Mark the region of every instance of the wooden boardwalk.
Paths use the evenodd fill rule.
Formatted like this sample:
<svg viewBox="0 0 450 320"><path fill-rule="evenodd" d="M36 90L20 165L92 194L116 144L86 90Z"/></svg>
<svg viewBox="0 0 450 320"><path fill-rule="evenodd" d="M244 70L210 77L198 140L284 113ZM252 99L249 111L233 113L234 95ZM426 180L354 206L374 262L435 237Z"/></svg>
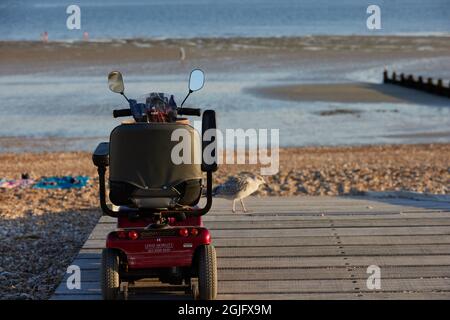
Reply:
<svg viewBox="0 0 450 320"><path fill-rule="evenodd" d="M212 211L204 218L205 224L211 231L218 255L219 299L450 299L450 202L420 201L401 199L379 199L364 197L278 197L274 198L249 198L246 202L251 213L231 213L231 201L215 200ZM101 250L104 246L106 234L115 227L114 218L102 217L72 264L80 266L82 281L81 289L68 290L64 279L51 299L101 299L99 283ZM151 279L137 283L137 287L130 292L129 299L190 299L184 293ZM367 268L370 264L381 267L381 290L371 290L367 288Z"/></svg>

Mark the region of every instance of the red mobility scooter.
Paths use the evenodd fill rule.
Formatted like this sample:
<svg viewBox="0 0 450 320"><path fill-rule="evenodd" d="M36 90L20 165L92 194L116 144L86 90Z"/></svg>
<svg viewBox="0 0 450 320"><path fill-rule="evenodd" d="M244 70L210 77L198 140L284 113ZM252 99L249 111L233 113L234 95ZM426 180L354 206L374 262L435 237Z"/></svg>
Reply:
<svg viewBox="0 0 450 320"><path fill-rule="evenodd" d="M114 110L113 117L132 116L135 120L122 123L112 130L109 142L100 143L93 154L93 162L98 169L100 203L103 213L117 219L117 229L107 235L106 246L102 253L101 278L101 291L104 299L117 299L128 296L128 286L132 287L135 281L146 278L158 278L160 282L176 285L198 299L215 299L217 294L217 278L216 253L211 241L210 232L202 224L201 217L210 210L212 203L212 173L217 170L214 136L210 141L201 140L196 130L188 122L186 118L179 118L180 115L201 115L201 109L177 107L172 95L169 99L161 93L151 93L143 104L125 96L123 80L120 72L114 71L109 74L108 79L109 88L125 97L129 104L129 109ZM178 129L183 129L186 136L190 137L191 155L202 152L207 147L213 151L206 162L202 155L197 162L174 164L173 151L178 141L172 141L172 133ZM183 103L191 93L203 88L204 76L202 70L196 69L191 72L189 83L189 92ZM205 110L202 117L202 136L208 130L216 130L215 111ZM203 193L203 172L206 172L206 204L201 208L197 206ZM113 205L108 205L106 199L105 174L109 166L109 199Z"/></svg>

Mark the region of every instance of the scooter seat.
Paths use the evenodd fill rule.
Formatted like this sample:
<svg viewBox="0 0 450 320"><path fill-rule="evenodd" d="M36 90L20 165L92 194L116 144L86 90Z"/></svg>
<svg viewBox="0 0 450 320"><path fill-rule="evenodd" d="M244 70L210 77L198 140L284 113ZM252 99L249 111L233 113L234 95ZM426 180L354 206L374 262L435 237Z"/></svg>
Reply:
<svg viewBox="0 0 450 320"><path fill-rule="evenodd" d="M201 153L200 140L198 135L192 126L173 123L137 123L120 125L113 130L110 137L109 151L110 173L110 201L116 205L132 205L138 208L171 208L178 204L192 206L198 203L201 193L202 174L199 162L175 164L171 157L173 148L180 142L172 140L172 131L183 128L190 138L190 142L192 159L201 159L201 155L196 153Z"/></svg>

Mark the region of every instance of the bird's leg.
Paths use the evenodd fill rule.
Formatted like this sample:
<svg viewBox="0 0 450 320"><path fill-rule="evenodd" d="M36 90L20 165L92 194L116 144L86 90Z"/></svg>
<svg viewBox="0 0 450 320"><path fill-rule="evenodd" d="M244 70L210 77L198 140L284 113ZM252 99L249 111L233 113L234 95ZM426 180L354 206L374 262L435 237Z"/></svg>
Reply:
<svg viewBox="0 0 450 320"><path fill-rule="evenodd" d="M242 206L243 210L245 213L248 212L248 211L245 206L243 200L244 199L240 199L240 202Z"/></svg>
<svg viewBox="0 0 450 320"><path fill-rule="evenodd" d="M232 208L232 212L235 213L236 212L236 208L234 207L236 207L235 203L236 199L233 200Z"/></svg>

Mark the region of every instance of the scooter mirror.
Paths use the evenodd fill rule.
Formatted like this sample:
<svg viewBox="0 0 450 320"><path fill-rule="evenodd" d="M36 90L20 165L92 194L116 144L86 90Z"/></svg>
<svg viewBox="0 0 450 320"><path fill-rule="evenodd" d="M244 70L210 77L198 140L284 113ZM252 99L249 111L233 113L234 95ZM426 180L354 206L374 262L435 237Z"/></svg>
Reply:
<svg viewBox="0 0 450 320"><path fill-rule="evenodd" d="M192 92L200 90L203 87L204 83L204 74L202 70L198 69L193 69L190 75L189 84L189 90Z"/></svg>
<svg viewBox="0 0 450 320"><path fill-rule="evenodd" d="M116 93L118 93L123 94L124 90L124 85L122 75L119 71L113 71L109 73L108 78L108 85L110 90Z"/></svg>

